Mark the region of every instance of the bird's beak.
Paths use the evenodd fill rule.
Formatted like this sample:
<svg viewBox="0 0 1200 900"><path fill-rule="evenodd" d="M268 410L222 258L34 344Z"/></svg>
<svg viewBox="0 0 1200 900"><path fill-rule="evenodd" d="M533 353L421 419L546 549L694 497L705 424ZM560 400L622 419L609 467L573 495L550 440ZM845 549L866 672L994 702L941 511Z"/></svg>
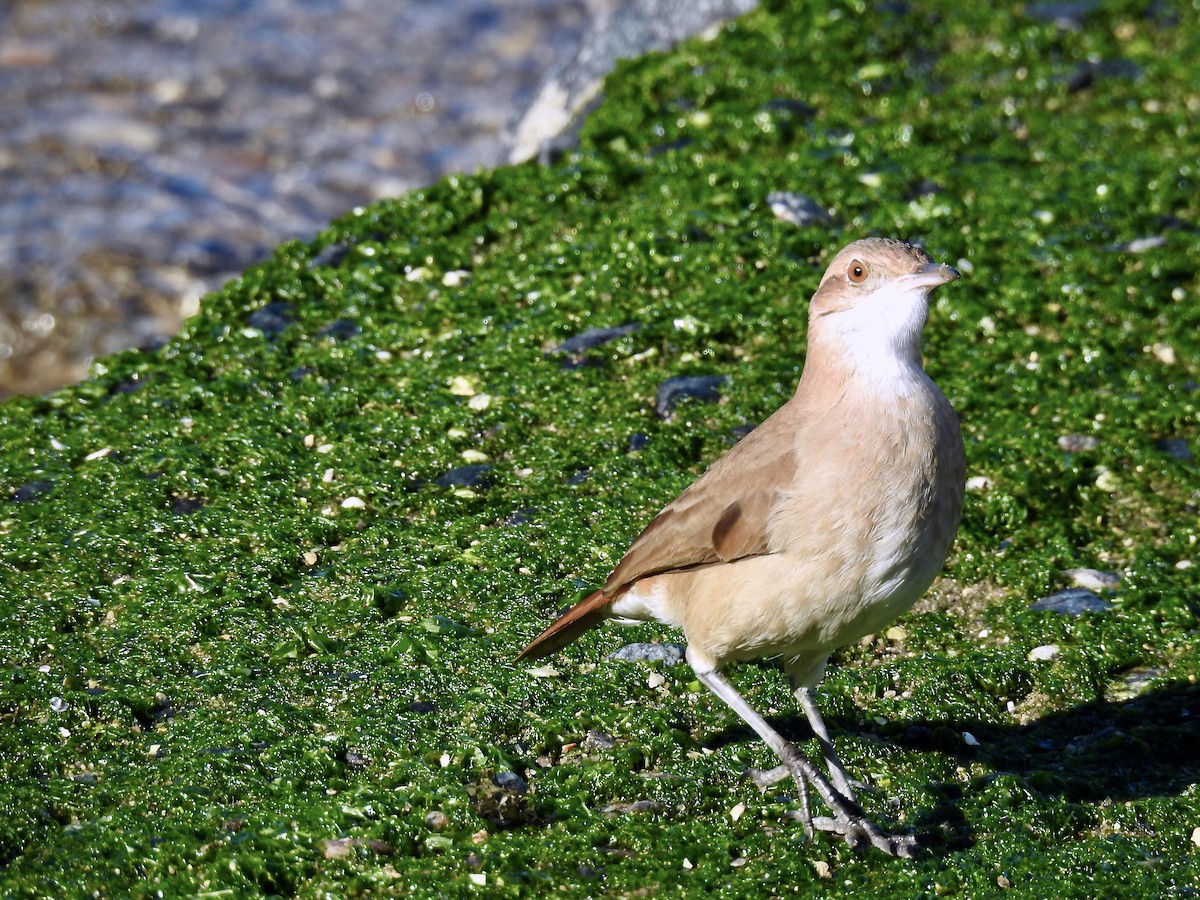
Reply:
<svg viewBox="0 0 1200 900"><path fill-rule="evenodd" d="M954 281L961 277L959 271L949 265L938 263L928 263L908 277L916 284L924 287L931 288Z"/></svg>

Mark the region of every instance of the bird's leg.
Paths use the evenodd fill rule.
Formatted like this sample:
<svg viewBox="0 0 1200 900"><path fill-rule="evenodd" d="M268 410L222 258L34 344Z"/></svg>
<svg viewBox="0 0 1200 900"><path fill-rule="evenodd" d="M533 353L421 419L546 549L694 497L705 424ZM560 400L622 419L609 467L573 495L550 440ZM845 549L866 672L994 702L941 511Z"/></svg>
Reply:
<svg viewBox="0 0 1200 900"><path fill-rule="evenodd" d="M693 665L698 678L726 703L749 725L779 757L798 785L802 806L800 817L806 834L812 836L813 828L840 833L851 846L857 846L865 840L884 852L894 856L913 857L918 849L915 839L909 836L889 835L870 822L856 802L843 795L801 751L775 731L757 711L741 696L722 672L716 669ZM808 802L807 783L812 785L834 814L832 818L812 817Z"/></svg>
<svg viewBox="0 0 1200 900"><path fill-rule="evenodd" d="M795 690L795 695L818 742L833 784L841 794L851 801L857 802L849 777L840 761L829 733L815 700L814 692L811 688L802 686ZM765 789L785 779L791 774L787 767L782 765L770 770L752 770L752 778L761 788Z"/></svg>
<svg viewBox="0 0 1200 900"><path fill-rule="evenodd" d="M848 775L839 759L815 699L813 689L802 686L796 689L795 694L821 748L822 754L833 783L841 794L853 802L858 803L851 787Z"/></svg>

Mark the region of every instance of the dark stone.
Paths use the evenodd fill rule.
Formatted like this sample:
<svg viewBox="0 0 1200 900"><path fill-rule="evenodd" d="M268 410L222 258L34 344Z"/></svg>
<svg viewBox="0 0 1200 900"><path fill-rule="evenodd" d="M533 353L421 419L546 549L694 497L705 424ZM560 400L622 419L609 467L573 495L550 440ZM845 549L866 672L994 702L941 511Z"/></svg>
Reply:
<svg viewBox="0 0 1200 900"><path fill-rule="evenodd" d="M310 268L323 267L337 267L345 259L350 246L344 242L337 242L325 246L313 256L309 263Z"/></svg>
<svg viewBox="0 0 1200 900"><path fill-rule="evenodd" d="M1025 14L1029 17L1038 21L1051 22L1061 28L1068 29L1077 29L1081 27L1085 18L1099 7L1099 3L1094 0L1063 0L1063 2L1047 2L1031 4L1025 8Z"/></svg>
<svg viewBox="0 0 1200 900"><path fill-rule="evenodd" d="M183 496L178 496L172 495L172 512L179 515L188 515L192 514L203 507L206 503L205 498L195 498Z"/></svg>
<svg viewBox="0 0 1200 900"><path fill-rule="evenodd" d="M292 304L284 301L274 301L253 312L246 318L246 325L259 330L269 337L277 336L296 320Z"/></svg>
<svg viewBox="0 0 1200 900"><path fill-rule="evenodd" d="M529 524L533 519L535 511L531 508L523 508L515 511L505 518L501 524L506 527L519 527Z"/></svg>
<svg viewBox="0 0 1200 900"><path fill-rule="evenodd" d="M435 480L435 484L444 487L478 487L486 485L492 466L485 464L474 464L458 467L450 470Z"/></svg>
<svg viewBox="0 0 1200 900"><path fill-rule="evenodd" d="M728 381L728 377L723 375L713 376L678 376L667 379L659 385L655 405L655 412L663 419L669 419L677 403L684 399L693 398L708 402L718 402L721 398L718 387Z"/></svg>
<svg viewBox="0 0 1200 900"><path fill-rule="evenodd" d="M529 786L525 780L515 773L510 771L505 771L497 773L493 780L497 787L516 792L523 793L529 791Z"/></svg>
<svg viewBox="0 0 1200 900"><path fill-rule="evenodd" d="M1085 61L1067 79L1067 93L1073 93L1088 89L1093 86L1095 82L1103 78L1122 78L1134 80L1140 77L1142 73L1141 68L1131 61L1122 59L1115 60Z"/></svg>
<svg viewBox="0 0 1200 900"><path fill-rule="evenodd" d="M1035 611L1048 611L1071 616L1079 616L1086 612L1103 612L1112 608L1112 604L1090 590L1079 588L1072 588L1054 594L1041 599L1030 605L1029 609Z"/></svg>
<svg viewBox="0 0 1200 900"><path fill-rule="evenodd" d="M335 341L342 340L348 340L361 334L362 328L354 320L342 318L330 323L319 330L318 335L322 337L329 337Z"/></svg>
<svg viewBox="0 0 1200 900"><path fill-rule="evenodd" d="M564 341L547 353L554 354L560 353L572 355L579 355L589 350L625 336L632 333L642 327L637 323L630 323L625 325L595 328L589 329Z"/></svg>
<svg viewBox="0 0 1200 900"><path fill-rule="evenodd" d="M56 484L50 480L37 480L25 484L12 491L9 498L15 502L30 502L35 500L41 495L51 490Z"/></svg>
<svg viewBox="0 0 1200 900"><path fill-rule="evenodd" d="M1193 454L1186 439L1178 438L1169 438L1156 441L1156 447L1172 459L1185 462L1193 459Z"/></svg>
<svg viewBox="0 0 1200 900"><path fill-rule="evenodd" d="M813 225L829 226L833 224L834 220L827 210L810 197L794 192L781 192L771 192L766 199L776 218L789 222L799 227L807 227Z"/></svg>

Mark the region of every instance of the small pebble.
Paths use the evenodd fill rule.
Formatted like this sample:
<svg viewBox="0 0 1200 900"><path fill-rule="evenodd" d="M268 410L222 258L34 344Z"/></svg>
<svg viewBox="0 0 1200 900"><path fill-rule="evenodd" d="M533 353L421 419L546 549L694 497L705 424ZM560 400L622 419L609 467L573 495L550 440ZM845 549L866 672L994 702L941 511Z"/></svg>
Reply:
<svg viewBox="0 0 1200 900"><path fill-rule="evenodd" d="M662 804L657 801L649 800L640 800L638 801L613 803L601 809L601 813L607 816L611 816L622 813L633 814L656 812L662 810Z"/></svg>
<svg viewBox="0 0 1200 900"><path fill-rule="evenodd" d="M435 810L430 812L425 816L424 821L425 826L433 831L440 831L446 828L449 824L449 818L445 813L439 810Z"/></svg>
<svg viewBox="0 0 1200 900"><path fill-rule="evenodd" d="M37 499L40 495L49 491L53 488L55 483L49 480L39 480L27 483L15 489L10 495L10 499L15 502L22 503L29 502Z"/></svg>
<svg viewBox="0 0 1200 900"><path fill-rule="evenodd" d="M1029 609L1036 611L1047 611L1074 616L1078 616L1086 612L1102 612L1112 608L1112 604L1100 597L1091 590L1079 588L1071 588L1043 598L1030 605Z"/></svg>
<svg viewBox="0 0 1200 900"><path fill-rule="evenodd" d="M1139 254L1166 246L1168 240L1163 236L1157 235L1137 238L1124 242L1108 245L1105 249L1111 252L1123 252L1133 254Z"/></svg>
<svg viewBox="0 0 1200 900"><path fill-rule="evenodd" d="M1058 438L1057 443L1060 449L1066 452L1082 452L1091 450L1096 448L1100 443L1099 439L1093 436L1085 435L1063 435Z"/></svg>
<svg viewBox="0 0 1200 900"><path fill-rule="evenodd" d="M670 419L676 405L683 399L692 398L708 402L718 402L721 398L718 387L728 381L728 377L723 375L711 376L678 376L667 379L659 385L654 409L661 419Z"/></svg>
<svg viewBox="0 0 1200 900"><path fill-rule="evenodd" d="M1150 349L1151 353L1161 362L1166 365L1174 365L1177 361L1177 355L1173 346L1160 342L1155 342Z"/></svg>
<svg viewBox="0 0 1200 900"><path fill-rule="evenodd" d="M261 332L268 337L277 336L295 321L294 309L292 304L282 301L273 301L263 307L251 313L246 320L246 325Z"/></svg>
<svg viewBox="0 0 1200 900"><path fill-rule="evenodd" d="M1039 21L1052 22L1060 28L1074 30L1082 26L1084 18L1099 7L1099 3L1094 0L1060 0L1056 2L1033 3L1027 6L1024 11L1026 16Z"/></svg>
<svg viewBox="0 0 1200 900"><path fill-rule="evenodd" d="M613 748L617 742L612 736L605 732L597 730L589 730L583 742L584 749L593 751L600 750L607 750Z"/></svg>
<svg viewBox="0 0 1200 900"><path fill-rule="evenodd" d="M788 222L799 227L806 227L812 225L832 225L834 220L827 210L810 197L796 192L771 192L766 201L777 219Z"/></svg>
<svg viewBox="0 0 1200 900"><path fill-rule="evenodd" d="M528 792L529 788L528 784L522 777L511 771L501 771L492 779L497 786L506 790L522 793Z"/></svg>
<svg viewBox="0 0 1200 900"><path fill-rule="evenodd" d="M634 332L641 327L639 323L630 323L624 325L616 326L592 328L569 338L548 351L547 355L558 354L579 355L589 350L625 336Z"/></svg>
<svg viewBox="0 0 1200 900"><path fill-rule="evenodd" d="M660 662L668 666L676 665L684 660L686 648L682 645L667 643L630 643L609 654L610 659L632 662Z"/></svg>
<svg viewBox="0 0 1200 900"><path fill-rule="evenodd" d="M485 464L471 464L452 469L435 479L435 484L444 487L477 487L486 485L492 466Z"/></svg>
<svg viewBox="0 0 1200 900"><path fill-rule="evenodd" d="M326 337L336 341L346 341L358 336L362 330L361 326L351 319L342 318L322 327L318 332L319 337Z"/></svg>
<svg viewBox="0 0 1200 900"><path fill-rule="evenodd" d="M477 388L472 380L464 376L455 376L449 380L448 386L450 393L456 396L462 396L469 397L474 396L477 392Z"/></svg>
<svg viewBox="0 0 1200 900"><path fill-rule="evenodd" d="M1051 661L1058 658L1061 651L1058 645L1049 644L1040 646L1033 648L1029 653L1027 658L1031 661Z"/></svg>
<svg viewBox="0 0 1200 900"><path fill-rule="evenodd" d="M980 742L969 732L963 732L962 737L965 743L969 746L976 747L980 746Z"/></svg>
<svg viewBox="0 0 1200 900"><path fill-rule="evenodd" d="M1118 586L1120 582L1120 576L1115 573L1088 568L1073 568L1064 570L1064 574L1070 578L1074 586L1094 591L1112 589Z"/></svg>
<svg viewBox="0 0 1200 900"><path fill-rule="evenodd" d="M1193 460L1193 453L1190 448L1188 440L1179 438L1169 438L1160 440L1156 444L1157 448L1173 459L1184 462Z"/></svg>

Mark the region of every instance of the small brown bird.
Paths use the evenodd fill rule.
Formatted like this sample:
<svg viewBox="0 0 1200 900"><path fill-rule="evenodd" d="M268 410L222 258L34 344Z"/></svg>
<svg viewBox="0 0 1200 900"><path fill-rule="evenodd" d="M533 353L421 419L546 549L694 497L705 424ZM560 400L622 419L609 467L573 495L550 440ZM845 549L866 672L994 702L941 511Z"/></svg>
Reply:
<svg viewBox="0 0 1200 900"><path fill-rule="evenodd" d="M684 629L688 661L701 681L723 700L780 756L783 766L754 776L763 787L791 774L799 789L803 827L838 832L854 847L865 841L890 854L911 857L918 848L914 837L889 834L867 819L857 802L816 705L814 693L831 652L881 627L911 607L942 569L960 520L965 474L963 443L953 408L921 366L922 333L932 289L960 277L954 268L933 262L924 251L900 241L871 238L852 242L834 257L810 303L807 357L796 394L665 508L637 538L601 588L571 608L524 649L517 659L536 659L555 652L604 619L653 620ZM746 702L722 671L729 663L763 657L780 657L820 747L829 777ZM812 818L808 785L814 786L834 815Z"/></svg>

